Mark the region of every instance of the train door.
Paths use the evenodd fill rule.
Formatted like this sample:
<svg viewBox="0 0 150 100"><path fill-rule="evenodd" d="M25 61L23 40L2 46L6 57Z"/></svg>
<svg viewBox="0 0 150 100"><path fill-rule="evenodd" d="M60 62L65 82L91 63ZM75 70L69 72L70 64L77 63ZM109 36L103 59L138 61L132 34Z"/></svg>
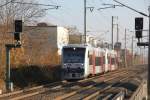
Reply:
<svg viewBox="0 0 150 100"><path fill-rule="evenodd" d="M95 52L95 74L97 74L101 73L102 69L101 62L101 58L100 60L101 55L100 48L97 48Z"/></svg>
<svg viewBox="0 0 150 100"><path fill-rule="evenodd" d="M112 69L112 62L111 58L112 60L112 55L110 53L110 57L109 60L110 60L109 64L110 68L109 71L113 70Z"/></svg>
<svg viewBox="0 0 150 100"><path fill-rule="evenodd" d="M116 56L114 52L112 52L112 53L111 56L112 54L111 60L112 65L111 63L111 69L112 71L116 69Z"/></svg>
<svg viewBox="0 0 150 100"><path fill-rule="evenodd" d="M104 54L102 51L101 59L102 71L103 74L105 71L105 63L104 65L105 61Z"/></svg>
<svg viewBox="0 0 150 100"><path fill-rule="evenodd" d="M108 72L109 70L109 62L108 55L108 51L106 49L105 54L105 72Z"/></svg>
<svg viewBox="0 0 150 100"><path fill-rule="evenodd" d="M90 49L89 52L89 75L92 75L93 73L93 62L94 58L93 60L94 57L93 53L93 49Z"/></svg>
<svg viewBox="0 0 150 100"><path fill-rule="evenodd" d="M86 47L85 58L85 63L84 61L85 69L85 76L83 77L88 77L88 76L90 73L90 62L89 58L90 60L90 55L89 48Z"/></svg>
<svg viewBox="0 0 150 100"><path fill-rule="evenodd" d="M110 51L107 55L108 63L108 71L111 71L111 55Z"/></svg>
<svg viewBox="0 0 150 100"><path fill-rule="evenodd" d="M92 75L95 75L95 50L93 50L92 63Z"/></svg>

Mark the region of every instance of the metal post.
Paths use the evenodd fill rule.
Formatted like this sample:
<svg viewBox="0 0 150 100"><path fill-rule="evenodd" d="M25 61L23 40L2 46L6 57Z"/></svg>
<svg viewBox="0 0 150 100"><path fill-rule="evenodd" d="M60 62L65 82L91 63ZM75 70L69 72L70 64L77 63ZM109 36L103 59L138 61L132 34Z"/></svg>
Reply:
<svg viewBox="0 0 150 100"><path fill-rule="evenodd" d="M117 44L119 41L119 28L117 23Z"/></svg>
<svg viewBox="0 0 150 100"><path fill-rule="evenodd" d="M5 45L6 49L6 88L7 92L13 91L13 85L11 81L11 76L10 73L11 75L10 70L10 50L13 48L20 48L21 46L22 45L11 44L7 44Z"/></svg>
<svg viewBox="0 0 150 100"><path fill-rule="evenodd" d="M124 58L125 58L124 60L125 64L125 68L126 66L126 28L125 31L125 45Z"/></svg>
<svg viewBox="0 0 150 100"><path fill-rule="evenodd" d="M148 9L149 13L149 40L148 53L148 86L147 91L148 89L147 93L148 91L148 98L146 99L150 100L150 5Z"/></svg>
<svg viewBox="0 0 150 100"><path fill-rule="evenodd" d="M8 93L11 89L10 82L10 50L11 48L10 47L6 45L6 88Z"/></svg>
<svg viewBox="0 0 150 100"><path fill-rule="evenodd" d="M84 37L85 35L84 40L84 44L86 44L86 0L84 0Z"/></svg>
<svg viewBox="0 0 150 100"><path fill-rule="evenodd" d="M134 37L132 35L132 67L134 64L134 59L133 48L133 39Z"/></svg>
<svg viewBox="0 0 150 100"><path fill-rule="evenodd" d="M112 50L113 48L113 27L114 23L113 25L114 16L112 16Z"/></svg>
<svg viewBox="0 0 150 100"><path fill-rule="evenodd" d="M139 62L141 66L142 64L142 51L141 47L139 47L140 49L140 61Z"/></svg>

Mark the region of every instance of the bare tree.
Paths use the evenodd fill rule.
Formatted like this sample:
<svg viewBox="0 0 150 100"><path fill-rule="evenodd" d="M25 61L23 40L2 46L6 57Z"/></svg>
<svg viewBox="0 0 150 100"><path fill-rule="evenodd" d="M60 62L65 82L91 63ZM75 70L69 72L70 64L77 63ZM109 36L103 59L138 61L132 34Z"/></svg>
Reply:
<svg viewBox="0 0 150 100"><path fill-rule="evenodd" d="M32 0L1 0L0 3L1 4L4 6L0 6L0 20L1 24L3 24L4 25L13 23L13 20L16 19L23 19L25 23L28 22L32 21L38 18L43 16L45 13L44 9L43 9L37 5L32 5L36 3L36 4L38 3ZM22 4L26 2L29 4Z"/></svg>
<svg viewBox="0 0 150 100"><path fill-rule="evenodd" d="M5 44L10 43L14 43L13 34L9 32L13 32L14 27L13 24L15 19L23 19L23 20L25 24L28 23L34 22L39 18L45 15L45 9L38 5L32 5L36 3L36 4L39 3L34 0L0 0L0 59L0 74L3 73L5 66ZM17 56L14 58L18 58L17 54L18 55L20 55L19 52L22 53L25 51L21 48L21 49L15 51L18 53L16 53L12 51L12 56ZM13 59L13 57L10 58ZM24 37L26 37L25 35Z"/></svg>
<svg viewBox="0 0 150 100"><path fill-rule="evenodd" d="M76 26L69 26L65 28L69 29L68 30L69 34L72 34L81 35L81 34L77 28Z"/></svg>

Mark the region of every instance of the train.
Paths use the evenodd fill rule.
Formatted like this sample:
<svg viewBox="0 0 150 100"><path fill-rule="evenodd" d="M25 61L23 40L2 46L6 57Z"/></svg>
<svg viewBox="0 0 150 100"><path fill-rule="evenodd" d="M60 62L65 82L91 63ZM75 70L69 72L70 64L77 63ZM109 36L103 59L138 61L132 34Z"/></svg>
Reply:
<svg viewBox="0 0 150 100"><path fill-rule="evenodd" d="M106 48L94 47L86 45L78 44L71 44L69 45L63 46L62 51L61 63L62 73L61 72L62 79L66 80L79 79L83 79L94 75L101 74L118 69L117 60L117 52L114 50L108 49Z"/></svg>

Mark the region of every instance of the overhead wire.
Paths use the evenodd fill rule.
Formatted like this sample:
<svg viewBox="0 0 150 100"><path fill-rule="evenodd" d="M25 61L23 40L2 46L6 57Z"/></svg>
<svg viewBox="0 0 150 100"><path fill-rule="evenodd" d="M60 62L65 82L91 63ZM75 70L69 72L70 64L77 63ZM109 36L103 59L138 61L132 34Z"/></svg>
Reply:
<svg viewBox="0 0 150 100"><path fill-rule="evenodd" d="M95 17L97 17L93 19L95 23L99 24L101 23L102 22L101 21L96 12L95 13L94 11L90 13L93 14L89 17L92 18L94 16ZM96 8L95 4L95 0L91 2L88 2L91 4L92 3L93 6L91 7ZM96 21L95 22L95 20L96 20ZM98 21L97 22L97 20L98 20ZM93 26L93 25L92 24L92 26ZM100 22L100 23L99 23L99 22Z"/></svg>
<svg viewBox="0 0 150 100"><path fill-rule="evenodd" d="M112 21L107 17L109 16L105 16L103 13L102 15L104 19L107 19L105 20L109 23ZM120 28L121 26L121 30L118 31L123 31L123 32L119 32L119 33L123 33L125 32L123 30L125 29L124 28L121 23L118 22L119 26ZM110 12L108 13L112 15L112 12ZM101 11L101 13L102 13L102 12ZM109 22L109 20L110 20L110 21ZM119 21L119 20L118 19L118 21Z"/></svg>
<svg viewBox="0 0 150 100"><path fill-rule="evenodd" d="M58 19L60 21L60 23L65 23L65 24L68 24L68 23L66 23L66 21L64 20L63 21L60 21L60 18L64 18L62 17L63 14L65 16L69 14L69 16L68 17L70 17L70 19L80 19L76 17L76 18L74 18L74 16L70 12L73 12L68 10L68 8L66 8L66 6L65 7L61 7L61 11L59 12L59 14L55 14L55 16L53 15L53 17L55 17L55 19ZM58 3L55 3L53 0L50 0L50 2L57 5ZM66 8L65 10L64 8ZM63 13L62 11L64 11ZM59 16L59 18L57 18ZM67 10L68 10L68 11ZM66 12L67 11L67 12ZM52 14L51 15L52 15Z"/></svg>
<svg viewBox="0 0 150 100"><path fill-rule="evenodd" d="M61 10L63 11L65 11L58 15L62 15L60 14L65 15L70 15L66 17L70 17L70 20L73 21L75 21L72 19L78 19L77 23L78 22L82 22L82 18L81 17L74 14L73 11L69 11L73 8L68 7L70 6L64 6L66 7L62 7ZM80 23L80 25L83 25L83 23ZM62 19L62 16L61 17ZM68 20L69 22L69 19ZM72 23L73 23L73 22L72 21Z"/></svg>
<svg viewBox="0 0 150 100"><path fill-rule="evenodd" d="M34 5L45 6L51 6L56 7L56 5L44 4L34 3L22 2L18 2L14 1L16 2L12 1L12 3L13 3L26 4Z"/></svg>
<svg viewBox="0 0 150 100"><path fill-rule="evenodd" d="M92 16L96 17L93 19L95 24L96 23L98 24L96 26L100 24L103 25L103 26L106 25L107 27L106 23L105 23L101 20L100 19L101 16L98 17L99 14L98 13L93 11L94 12L90 12L93 14L89 17L92 18L94 17ZM96 8L95 4L94 0L92 3L94 3L93 5L95 5L92 7ZM95 27L92 27L93 30ZM91 25L94 26L96 25ZM102 23L103 24L101 24L101 23ZM91 4L91 3L90 3L90 4Z"/></svg>
<svg viewBox="0 0 150 100"><path fill-rule="evenodd" d="M64 12L68 14L67 15L69 14L71 17L72 18L76 19L81 20L82 18L78 16L76 16L70 12L73 12L69 10L71 10L71 8L69 6L65 7L67 6L61 8L65 10L63 13L64 15ZM91 24L87 24L88 26L89 27L93 29L93 27L91 27ZM79 22L81 22L80 20ZM88 16L87 15L87 17L88 17ZM99 18L98 17L98 19L99 19ZM97 22L97 21L96 20L96 22ZM82 23L82 25L83 25L83 24ZM93 25L92 24L92 26L93 26Z"/></svg>
<svg viewBox="0 0 150 100"><path fill-rule="evenodd" d="M13 1L14 0L11 0L9 1L4 4L0 5L0 8L7 5Z"/></svg>

